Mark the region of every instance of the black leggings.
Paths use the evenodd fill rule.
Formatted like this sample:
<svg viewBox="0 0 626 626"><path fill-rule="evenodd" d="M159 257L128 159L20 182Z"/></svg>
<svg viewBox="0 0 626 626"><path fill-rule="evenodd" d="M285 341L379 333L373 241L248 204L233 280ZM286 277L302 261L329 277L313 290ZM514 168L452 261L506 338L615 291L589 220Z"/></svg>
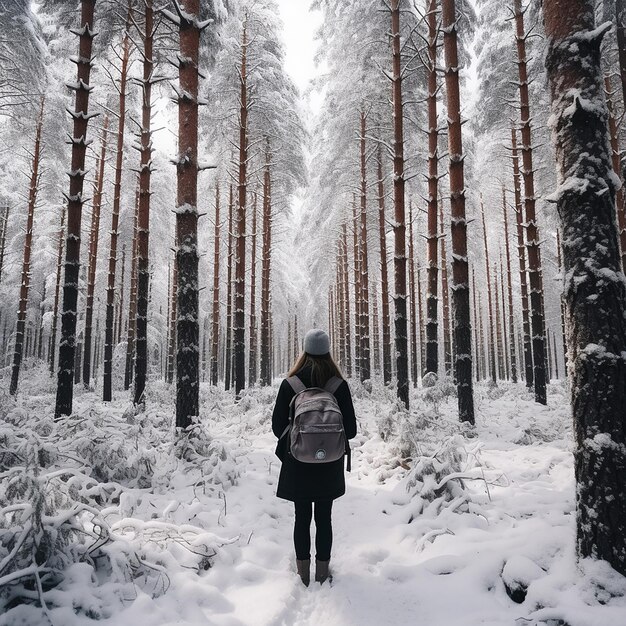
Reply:
<svg viewBox="0 0 626 626"><path fill-rule="evenodd" d="M332 500L315 501L314 515L316 528L315 544L316 550L316 558L321 561L329 561L332 544L332 527L331 520ZM310 530L312 515L313 503L309 501L295 502L295 514L294 541L297 560L305 560L310 559L311 540L310 535Z"/></svg>

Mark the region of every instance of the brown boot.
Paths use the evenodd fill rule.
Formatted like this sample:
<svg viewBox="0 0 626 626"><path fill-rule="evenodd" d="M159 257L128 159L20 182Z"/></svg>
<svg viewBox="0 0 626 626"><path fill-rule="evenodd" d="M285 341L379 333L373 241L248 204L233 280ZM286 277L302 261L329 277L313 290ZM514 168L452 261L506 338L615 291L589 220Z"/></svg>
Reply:
<svg viewBox="0 0 626 626"><path fill-rule="evenodd" d="M315 581L321 584L325 582L329 577L329 561L321 561L316 559L316 564Z"/></svg>
<svg viewBox="0 0 626 626"><path fill-rule="evenodd" d="M304 560L300 560L296 559L297 568L297 572L301 579L304 585L308 587L310 583L310 559Z"/></svg>

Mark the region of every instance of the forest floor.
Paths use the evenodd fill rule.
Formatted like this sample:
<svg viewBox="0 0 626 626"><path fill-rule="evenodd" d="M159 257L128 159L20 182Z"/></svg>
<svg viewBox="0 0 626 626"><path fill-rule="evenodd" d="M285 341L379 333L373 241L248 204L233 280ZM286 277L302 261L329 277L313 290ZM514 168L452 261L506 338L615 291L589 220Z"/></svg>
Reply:
<svg viewBox="0 0 626 626"><path fill-rule="evenodd" d="M274 497L280 464L273 453L275 441L269 425L276 387L249 390L237 404L231 394L202 386L202 418L187 443L172 444L173 390L162 383L152 383L145 413L134 416L124 393L106 408L94 392L77 391L74 416L59 426L51 420L55 391L41 369L26 373L18 400L0 397L0 441L20 451L36 445L46 483L51 490L60 468L72 468L72 478L56 485L68 498L53 497L60 509L49 514L55 520L76 501L99 494L100 516L109 529L108 540L87 559L73 559L60 583L44 593L47 611L32 604L6 602L16 587L0 589L5 612L0 625L52 624L70 626L98 623L120 626L187 624L225 626L385 625L472 626L476 625L619 626L626 624L626 580L601 562L575 563L575 505L571 431L566 386L562 381L550 384L548 407L537 406L523 384L476 387L476 429L462 431L456 420L456 401L449 384L413 392L411 412L399 412L391 391L375 383L371 393L355 382L352 386L360 432L353 441L353 471L347 475L347 494L333 504L332 584L303 586L296 575L292 541L293 506ZM76 517L92 533L100 528L97 518L85 511ZM25 584L24 598L38 598ZM7 506L2 489L0 505Z"/></svg>

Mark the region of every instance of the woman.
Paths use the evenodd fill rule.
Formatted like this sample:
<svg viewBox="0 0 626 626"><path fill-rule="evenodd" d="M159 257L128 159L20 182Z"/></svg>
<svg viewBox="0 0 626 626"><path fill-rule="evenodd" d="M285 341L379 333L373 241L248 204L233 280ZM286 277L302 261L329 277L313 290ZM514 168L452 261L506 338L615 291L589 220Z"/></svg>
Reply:
<svg viewBox="0 0 626 626"><path fill-rule="evenodd" d="M272 430L279 439L276 452L282 462L277 491L277 497L295 502L294 540L298 575L307 587L310 581L310 551L311 545L310 528L314 504L316 562L315 581L322 583L329 577L329 565L332 542L331 510L333 500L345 494L344 457L336 461L317 464L300 462L287 453L288 435L280 439L289 423L289 407L296 392L286 378L281 384L272 417ZM330 354L330 338L324 330L314 329L305 334L304 351L287 376L297 376L305 387L324 387L331 378L338 377L341 381L334 394L342 414L346 437L351 440L356 434L356 420L350 390Z"/></svg>

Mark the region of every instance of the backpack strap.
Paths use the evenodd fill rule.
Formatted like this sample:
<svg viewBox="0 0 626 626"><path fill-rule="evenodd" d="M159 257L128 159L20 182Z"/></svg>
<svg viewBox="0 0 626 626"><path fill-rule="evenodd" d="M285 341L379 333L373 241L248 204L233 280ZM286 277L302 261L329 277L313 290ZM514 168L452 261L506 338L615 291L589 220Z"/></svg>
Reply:
<svg viewBox="0 0 626 626"><path fill-rule="evenodd" d="M334 376L329 379L324 387L324 390L329 392L334 395L337 390L342 383L344 379Z"/></svg>
<svg viewBox="0 0 626 626"><path fill-rule="evenodd" d="M307 389L303 382L301 381L299 377L294 375L286 379L289 384L293 390L295 394L299 393Z"/></svg>

